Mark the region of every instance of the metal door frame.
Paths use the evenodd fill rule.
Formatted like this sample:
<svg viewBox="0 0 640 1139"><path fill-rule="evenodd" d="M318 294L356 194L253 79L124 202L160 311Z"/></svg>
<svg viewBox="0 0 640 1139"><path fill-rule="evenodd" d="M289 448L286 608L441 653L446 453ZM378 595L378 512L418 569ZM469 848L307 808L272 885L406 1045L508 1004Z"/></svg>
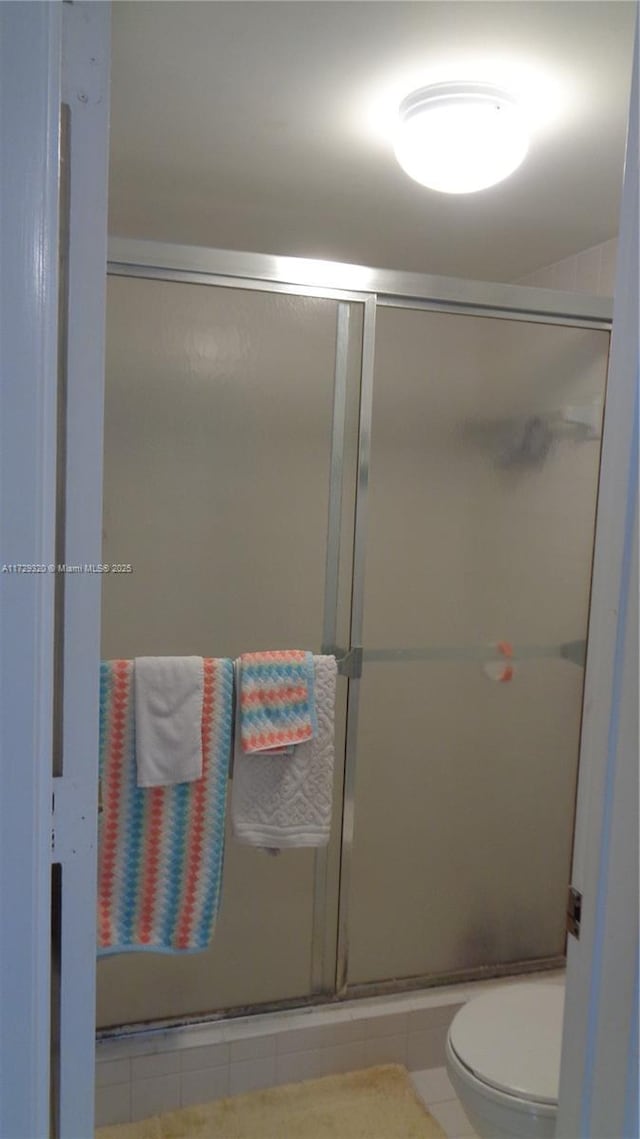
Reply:
<svg viewBox="0 0 640 1139"><path fill-rule="evenodd" d="M574 327L610 330L612 307L610 298L492 282L477 282L425 274L392 271L340 263L154 242L113 236L108 243L108 271L109 275L227 287L330 299L338 301L333 427L322 652L336 652L335 633L340 546L345 364L349 331L347 315L350 304L362 304L363 312L356 501L352 577L351 643L342 652L361 649L362 635L376 317L378 306L403 308ZM375 994L511 972L558 967L564 960L558 958L473 969L462 972L347 987L349 944L349 898L354 832L354 801L360 680L351 652L344 672L349 675L340 866L336 962L327 961L324 927L327 904L327 850L318 850L315 857L313 923L309 996L317 1000L363 993ZM292 1007L287 1000L259 1006L261 1010ZM246 1005L226 1015L248 1011Z"/></svg>

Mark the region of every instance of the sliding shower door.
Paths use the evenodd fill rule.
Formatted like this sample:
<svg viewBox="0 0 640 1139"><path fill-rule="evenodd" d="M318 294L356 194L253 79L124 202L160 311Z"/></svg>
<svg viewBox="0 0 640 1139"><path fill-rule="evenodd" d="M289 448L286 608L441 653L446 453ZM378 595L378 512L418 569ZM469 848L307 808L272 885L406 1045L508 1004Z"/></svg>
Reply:
<svg viewBox="0 0 640 1139"><path fill-rule="evenodd" d="M491 972L561 957L571 850L602 415L610 332L588 322L439 311L402 298L136 266L117 262L108 283L103 561L132 567L103 580L103 657L152 655L229 656L262 648L364 649L352 654L338 683L333 831L327 851L289 850L276 857L236 843L228 826L220 914L210 950L194 955L122 954L98 962L98 1025L102 1027L309 1000L314 996Z"/></svg>
<svg viewBox="0 0 640 1139"><path fill-rule="evenodd" d="M345 851L345 866L350 869L342 951L349 986L421 976L442 977L482 967L554 957L564 952L564 915L571 849L591 563L600 447L600 431L609 338L607 331L392 307L379 309L377 319L364 601L364 665L359 704L355 777L353 848Z"/></svg>
<svg viewBox="0 0 640 1139"><path fill-rule="evenodd" d="M242 651L299 646L319 651L327 634L349 641L350 558L337 576L338 538L349 550L352 544L362 306L321 297L164 280L112 276L109 280L105 433L104 562L131 565L132 571L104 578L102 654L104 658L156 655L237 656ZM300 998L332 983L334 960L323 955L336 923L346 680L338 681L336 800L332 843L326 856L304 848L270 857L227 836L221 909L212 945L208 952L182 957L128 953L99 961L98 1022L99 1026L192 1015L235 1006Z"/></svg>

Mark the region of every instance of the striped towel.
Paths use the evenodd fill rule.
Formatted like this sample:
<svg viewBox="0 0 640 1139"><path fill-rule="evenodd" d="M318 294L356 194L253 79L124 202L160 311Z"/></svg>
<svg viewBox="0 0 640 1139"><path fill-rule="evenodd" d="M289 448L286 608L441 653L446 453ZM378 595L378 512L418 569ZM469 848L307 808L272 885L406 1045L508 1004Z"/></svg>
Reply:
<svg viewBox="0 0 640 1139"><path fill-rule="evenodd" d="M311 739L317 734L317 728L314 693L314 666L312 653L300 650L283 650L247 653L240 656L240 685L239 690L241 743L243 752L247 754L269 752L285 749Z"/></svg>
<svg viewBox="0 0 640 1139"><path fill-rule="evenodd" d="M133 688L134 664L131 660L104 661L101 668L100 728L100 769L103 810L100 827L98 906L98 954L103 955L119 952L148 950L169 953L192 952L206 949L212 935L220 901L227 785L232 733L233 667L231 660L205 658L202 725L203 776L195 782L163 787L137 788Z"/></svg>

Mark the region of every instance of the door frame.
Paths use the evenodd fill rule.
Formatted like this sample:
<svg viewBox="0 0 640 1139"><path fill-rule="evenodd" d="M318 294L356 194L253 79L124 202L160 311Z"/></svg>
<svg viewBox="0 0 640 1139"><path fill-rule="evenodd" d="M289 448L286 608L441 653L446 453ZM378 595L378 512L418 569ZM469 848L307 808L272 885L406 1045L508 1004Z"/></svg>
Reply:
<svg viewBox="0 0 640 1139"><path fill-rule="evenodd" d="M0 167L3 173L0 248L3 299L0 308L0 452L2 496L0 543L2 564L48 565L55 556L55 397L57 374L58 111L60 103L61 5L1 4L0 11ZM50 943L51 913L51 756L52 742L54 581L50 575L2 571L0 583L0 1009L0 1134L20 1139L32 1139L49 1134Z"/></svg>
<svg viewBox="0 0 640 1139"><path fill-rule="evenodd" d="M638 189L639 42L637 25L620 228L597 518L572 880L583 899L579 938L569 935L567 950L567 980L557 1137L561 1139L597 1139L603 1135L638 1136L638 503L638 410L639 358L638 311L639 194Z"/></svg>
<svg viewBox="0 0 640 1139"><path fill-rule="evenodd" d="M9 569L0 575L0 941L0 1134L16 1139L72 1139L93 1134L97 781L98 700L100 578L88 568L101 562L101 479L108 128L109 4L100 0L0 4L0 166L3 172L0 248L2 303L0 310L0 446L3 496L0 517L0 560ZM58 568L63 562L81 567L73 576Z"/></svg>

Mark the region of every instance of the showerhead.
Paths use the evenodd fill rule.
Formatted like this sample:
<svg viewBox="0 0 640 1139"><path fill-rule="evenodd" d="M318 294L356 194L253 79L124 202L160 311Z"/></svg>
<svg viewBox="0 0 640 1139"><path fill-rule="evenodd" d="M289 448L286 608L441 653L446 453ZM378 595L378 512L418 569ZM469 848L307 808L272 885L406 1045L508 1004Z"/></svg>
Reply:
<svg viewBox="0 0 640 1139"><path fill-rule="evenodd" d="M596 399L585 405L566 405L561 408L491 419L478 418L464 420L460 426L466 442L482 450L492 464L502 469L514 472L540 469L557 445L567 442L578 444L600 440L602 413L602 403L600 399Z"/></svg>
<svg viewBox="0 0 640 1139"><path fill-rule="evenodd" d="M517 468L538 467L543 464L549 453L553 440L553 434L547 422L539 416L531 416L525 422L514 427L513 435L500 456L499 463L504 468Z"/></svg>

